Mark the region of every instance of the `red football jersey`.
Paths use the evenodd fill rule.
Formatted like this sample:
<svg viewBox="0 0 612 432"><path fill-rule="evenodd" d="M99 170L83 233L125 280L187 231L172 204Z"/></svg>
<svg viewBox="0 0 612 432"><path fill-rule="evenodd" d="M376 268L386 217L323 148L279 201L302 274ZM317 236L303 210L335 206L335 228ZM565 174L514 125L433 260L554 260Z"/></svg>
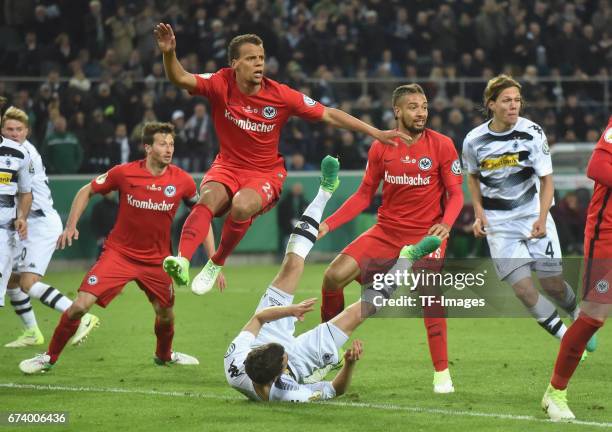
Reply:
<svg viewBox="0 0 612 432"><path fill-rule="evenodd" d="M600 234L603 231L612 232L612 203L609 202L611 198L611 189L603 184L595 182L593 195L589 204L585 229L586 236L593 236L596 228ZM595 150L603 150L612 155L612 115L604 132L596 145Z"/></svg>
<svg viewBox="0 0 612 432"><path fill-rule="evenodd" d="M382 180L382 204L378 210L378 223L391 229L420 232L441 221L444 211L445 191L449 186L462 183L462 171L456 150L451 139L430 129L425 129L419 140L408 146L398 138L398 147L392 147L375 140L369 151L365 175L357 192L335 213L325 221L332 230L351 219L368 206Z"/></svg>
<svg viewBox="0 0 612 432"><path fill-rule="evenodd" d="M119 209L116 222L105 243L105 247L113 249L132 259L149 264L161 264L164 258L171 254L171 224L182 201L192 201L197 195L195 182L190 175L175 165L169 165L161 176L153 176L146 168L144 159L116 166L91 181L93 192L104 194L115 190L119 191Z"/></svg>
<svg viewBox="0 0 612 432"><path fill-rule="evenodd" d="M273 80L264 77L259 93L251 96L243 94L238 87L234 72L231 68L224 68L212 74L194 75L198 84L192 94L206 96L210 100L213 121L219 139L220 149L216 160L226 165L245 169L267 171L273 170L279 160L278 148L281 129L290 117L294 115L309 120L318 120L323 116L324 106L305 95Z"/></svg>

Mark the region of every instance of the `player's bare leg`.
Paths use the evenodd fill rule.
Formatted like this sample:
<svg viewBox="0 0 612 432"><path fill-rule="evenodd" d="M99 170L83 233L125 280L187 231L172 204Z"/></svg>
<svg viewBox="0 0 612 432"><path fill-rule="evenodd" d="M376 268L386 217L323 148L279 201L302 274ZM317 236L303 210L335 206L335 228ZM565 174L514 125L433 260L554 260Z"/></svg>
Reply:
<svg viewBox="0 0 612 432"><path fill-rule="evenodd" d="M77 298L67 310L62 314L59 322L55 330L47 351L33 358L23 361L19 364L19 368L26 374L31 374L48 371L56 362L63 349L71 338L76 333L82 317L86 314L96 301L97 297L89 293L80 291Z"/></svg>
<svg viewBox="0 0 612 432"><path fill-rule="evenodd" d="M193 207L182 229L178 250L178 255L166 257L163 264L164 271L169 274L177 286L188 286L190 281L189 270L190 260L198 246L202 244L207 235L210 228L212 219L230 204L230 197L227 189L223 184L216 182L207 182L200 188L200 197L197 204Z"/></svg>
<svg viewBox="0 0 612 432"><path fill-rule="evenodd" d="M570 317L573 322L579 317L580 309L577 304L576 296L570 285L565 281L561 275L554 275L556 276L544 277L538 277L543 290L551 297L552 297L556 304L562 308ZM597 346L597 338L595 333L587 344L586 349L587 352L592 352L596 350Z"/></svg>
<svg viewBox="0 0 612 432"><path fill-rule="evenodd" d="M154 361L157 365L199 365L198 359L190 355L178 352L172 351L172 345L174 333L174 313L172 307L162 307L157 300L152 302L156 317L154 329L157 340Z"/></svg>
<svg viewBox="0 0 612 432"><path fill-rule="evenodd" d="M360 268L356 260L351 256L344 254L339 254L332 262L325 271L323 280L322 289L321 319L324 322L328 321L340 313L344 308L344 300L343 289L352 281L360 275Z"/></svg>
<svg viewBox="0 0 612 432"><path fill-rule="evenodd" d="M503 279L512 286L516 296L523 304L538 323L543 328L550 334L560 339L565 335L566 328L559 315L554 304L544 296L540 294L534 285L529 265L525 265L516 269Z"/></svg>
<svg viewBox="0 0 612 432"><path fill-rule="evenodd" d="M541 404L542 408L553 421L567 421L576 418L567 403L567 386L581 359L581 354L585 349L588 342L604 324L612 308L612 305L587 301L583 301L580 306L581 311L579 316L569 328L561 342L560 349L555 363L554 370L550 383L543 397Z"/></svg>
<svg viewBox="0 0 612 432"><path fill-rule="evenodd" d="M224 224L218 249L214 256L210 257L208 261L202 270L194 279L191 288L194 293L200 295L207 293L212 289L218 276L221 271L226 259L231 253L242 239L248 230L255 215L260 212L263 207L262 199L258 192L249 188L245 188L238 191L232 199L230 213Z"/></svg>

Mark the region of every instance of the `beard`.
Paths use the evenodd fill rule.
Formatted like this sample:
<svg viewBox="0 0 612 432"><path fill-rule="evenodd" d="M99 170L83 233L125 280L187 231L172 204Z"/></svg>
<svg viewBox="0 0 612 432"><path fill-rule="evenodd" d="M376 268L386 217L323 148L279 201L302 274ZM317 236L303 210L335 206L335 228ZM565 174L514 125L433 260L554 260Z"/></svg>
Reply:
<svg viewBox="0 0 612 432"><path fill-rule="evenodd" d="M422 132L425 128L425 122L423 127L416 127L414 124L410 125L406 124L405 120L401 118L400 119L400 123L401 121L403 127L411 133L414 134L418 134Z"/></svg>

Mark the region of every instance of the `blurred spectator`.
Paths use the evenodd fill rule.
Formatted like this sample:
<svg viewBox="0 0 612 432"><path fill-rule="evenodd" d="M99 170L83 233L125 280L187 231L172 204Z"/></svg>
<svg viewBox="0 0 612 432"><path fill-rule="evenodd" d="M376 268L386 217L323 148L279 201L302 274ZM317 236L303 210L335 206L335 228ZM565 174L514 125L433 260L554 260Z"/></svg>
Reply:
<svg viewBox="0 0 612 432"><path fill-rule="evenodd" d="M301 183L294 183L291 187L290 191L282 197L277 206L277 219L279 234L278 241L278 256L283 257L288 239L299 218L306 208L308 204L303 193L303 187Z"/></svg>
<svg viewBox="0 0 612 432"><path fill-rule="evenodd" d="M551 213L556 221L560 221L557 226L560 242L564 253L581 255L583 252L584 233L587 207L580 205L576 192L572 192L567 193L556 205L551 208Z"/></svg>
<svg viewBox="0 0 612 432"><path fill-rule="evenodd" d="M59 116L53 121L53 131L46 137L43 148L44 159L49 173L56 174L70 174L78 172L83 158L83 151L80 143L77 137L72 133L67 130L66 118Z"/></svg>
<svg viewBox="0 0 612 432"><path fill-rule="evenodd" d="M84 21L85 33L87 48L94 58L99 58L105 50L107 37L105 27L100 1L96 0L89 1L89 13L85 16Z"/></svg>
<svg viewBox="0 0 612 432"><path fill-rule="evenodd" d="M102 195L102 199L95 203L92 207L90 225L91 223L91 230L96 239L98 250L97 256L100 256L104 248L104 243L108 235L114 226L118 212L119 206L115 198L115 192L112 192Z"/></svg>
<svg viewBox="0 0 612 432"><path fill-rule="evenodd" d="M216 152L216 138L214 132L212 119L209 115L205 104L199 103L194 106L194 113L187 121L184 128L187 140L190 158L192 161L192 165L191 169L195 172L202 171L211 164ZM199 162L204 161L204 168Z"/></svg>
<svg viewBox="0 0 612 432"><path fill-rule="evenodd" d="M297 153L292 154L290 158L288 159L287 164L287 169L293 171L311 171L315 169L311 164L307 163L303 154L295 152Z"/></svg>
<svg viewBox="0 0 612 432"><path fill-rule="evenodd" d="M109 17L104 24L110 29L112 46L116 53L118 62L122 64L126 63L133 49L133 39L136 34L132 18L126 14L126 7L120 4L117 9L116 15Z"/></svg>

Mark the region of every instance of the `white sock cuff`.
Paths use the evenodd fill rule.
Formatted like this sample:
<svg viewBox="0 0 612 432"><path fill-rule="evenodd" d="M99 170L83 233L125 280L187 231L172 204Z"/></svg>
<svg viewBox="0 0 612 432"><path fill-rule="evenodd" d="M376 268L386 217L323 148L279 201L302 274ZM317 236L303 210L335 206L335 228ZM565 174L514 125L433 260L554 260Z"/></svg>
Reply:
<svg viewBox="0 0 612 432"><path fill-rule="evenodd" d="M48 285L40 281L33 284L28 293L31 297L35 298L40 299L45 292L50 288L50 285Z"/></svg>

